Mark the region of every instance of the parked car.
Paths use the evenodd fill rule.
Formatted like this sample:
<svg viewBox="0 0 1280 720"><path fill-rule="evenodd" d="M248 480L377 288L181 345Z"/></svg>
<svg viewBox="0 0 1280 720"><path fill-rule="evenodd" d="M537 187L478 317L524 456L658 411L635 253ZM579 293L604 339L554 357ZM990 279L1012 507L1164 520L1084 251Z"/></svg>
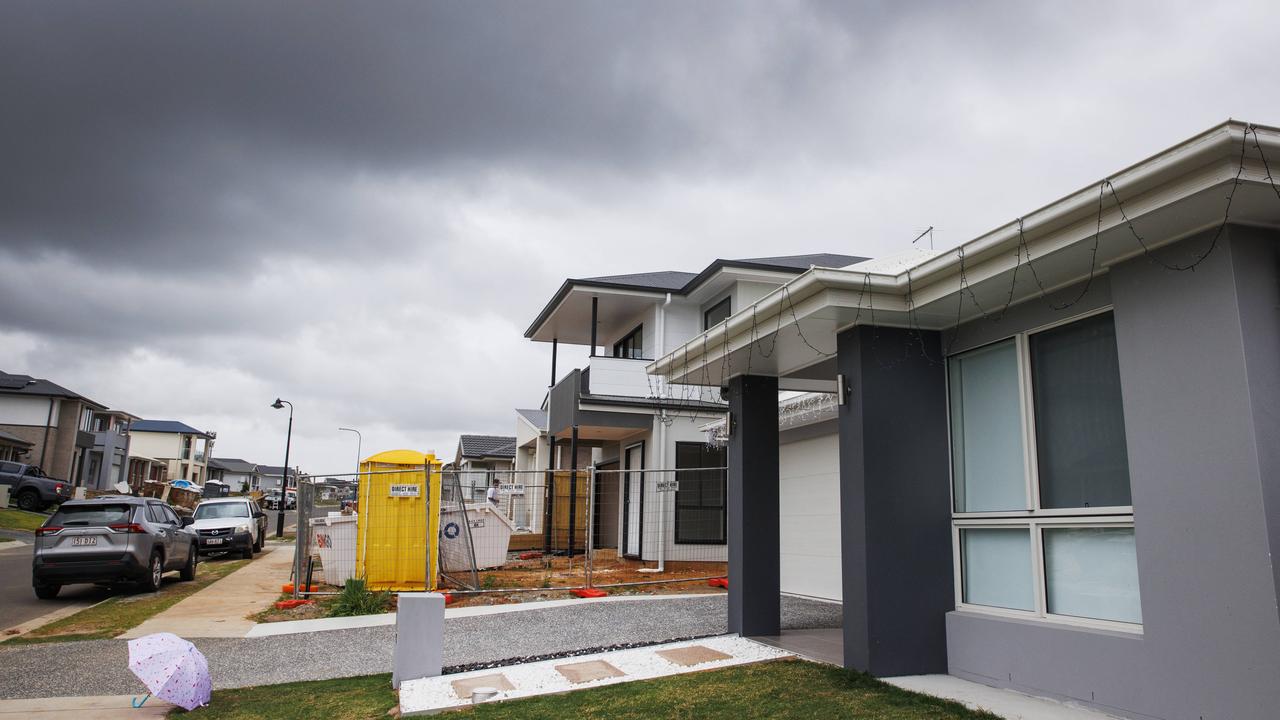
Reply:
<svg viewBox="0 0 1280 720"><path fill-rule="evenodd" d="M278 510L281 503L281 497L279 491L273 491L264 497L263 505L266 507L273 510ZM284 509L288 510L296 508L296 493L290 491L284 497Z"/></svg>
<svg viewBox="0 0 1280 720"><path fill-rule="evenodd" d="M0 484L8 485L10 496L19 509L35 512L42 510L50 505L60 503L70 498L72 494L70 483L46 476L39 466L10 462L0 461Z"/></svg>
<svg viewBox="0 0 1280 720"><path fill-rule="evenodd" d="M199 552L203 555L225 552L238 552L245 558L252 558L253 554L262 550L262 544L267 532L267 516L251 498L229 497L203 500L196 506L192 528L197 532Z"/></svg>
<svg viewBox="0 0 1280 720"><path fill-rule="evenodd" d="M186 528L190 519L180 519L171 507L156 499L113 495L86 500L67 500L36 532L33 566L33 587L38 598L47 599L55 598L63 585L79 583L111 584L132 581L153 592L160 587L164 572L178 570L183 580L195 579L198 556L195 533Z"/></svg>

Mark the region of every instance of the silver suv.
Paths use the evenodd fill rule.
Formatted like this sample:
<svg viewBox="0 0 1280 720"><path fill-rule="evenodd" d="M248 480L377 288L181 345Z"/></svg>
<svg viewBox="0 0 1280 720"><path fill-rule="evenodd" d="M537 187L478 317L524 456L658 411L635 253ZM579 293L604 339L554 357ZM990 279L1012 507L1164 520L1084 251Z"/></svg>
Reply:
<svg viewBox="0 0 1280 720"><path fill-rule="evenodd" d="M179 570L183 580L194 580L198 560L197 537L187 527L191 518L180 519L170 506L156 499L124 496L105 496L93 499L66 501L36 532L33 566L33 585L36 596L42 599L54 599L63 585L79 583L109 584L134 581L151 592L159 589L164 571Z"/></svg>

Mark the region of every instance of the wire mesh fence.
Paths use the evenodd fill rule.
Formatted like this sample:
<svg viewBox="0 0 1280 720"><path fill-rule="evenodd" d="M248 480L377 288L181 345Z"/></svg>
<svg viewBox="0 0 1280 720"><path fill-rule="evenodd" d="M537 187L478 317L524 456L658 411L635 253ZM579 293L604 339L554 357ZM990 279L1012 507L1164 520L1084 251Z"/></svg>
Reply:
<svg viewBox="0 0 1280 720"><path fill-rule="evenodd" d="M303 478L299 484L296 571L300 595L336 593L348 578L362 578L372 590L445 590L459 595L517 593L682 584L725 577L727 563L724 467L663 469L603 467L583 470L523 471L419 466Z"/></svg>

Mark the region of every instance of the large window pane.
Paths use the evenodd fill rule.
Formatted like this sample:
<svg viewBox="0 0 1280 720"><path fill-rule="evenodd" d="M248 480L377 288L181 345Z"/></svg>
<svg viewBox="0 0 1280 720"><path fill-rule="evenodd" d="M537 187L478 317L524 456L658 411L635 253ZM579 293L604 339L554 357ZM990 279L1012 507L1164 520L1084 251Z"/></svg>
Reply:
<svg viewBox="0 0 1280 720"><path fill-rule="evenodd" d="M956 512L1028 510L1025 479L1024 446L1021 419L1017 350L1012 340L953 357L949 361L951 427Z"/></svg>
<svg viewBox="0 0 1280 720"><path fill-rule="evenodd" d="M675 543L680 544L724 544L726 539L725 471L720 469L697 470L701 468L722 468L726 461L726 449L707 447L704 443L681 443L676 443L676 461L678 485L675 501Z"/></svg>
<svg viewBox="0 0 1280 720"><path fill-rule="evenodd" d="M1141 611L1133 528L1055 528L1043 530L1046 573L1047 609L1048 613L1141 624Z"/></svg>
<svg viewBox="0 0 1280 720"><path fill-rule="evenodd" d="M1113 318L1109 312L1030 336L1030 341L1041 508L1075 508L1131 505L1127 454Z"/></svg>
<svg viewBox="0 0 1280 720"><path fill-rule="evenodd" d="M1023 528L981 528L961 530L963 574L963 598L966 603L1034 611L1034 585L1032 577L1030 530Z"/></svg>

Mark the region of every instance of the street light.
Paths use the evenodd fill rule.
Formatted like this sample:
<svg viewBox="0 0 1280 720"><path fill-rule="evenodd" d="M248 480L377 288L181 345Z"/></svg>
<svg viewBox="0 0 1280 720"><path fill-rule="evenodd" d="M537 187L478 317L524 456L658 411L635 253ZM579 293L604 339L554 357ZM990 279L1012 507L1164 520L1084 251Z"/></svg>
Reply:
<svg viewBox="0 0 1280 720"><path fill-rule="evenodd" d="M275 409L282 409L285 405L289 405L289 417L286 444L284 467L282 468L281 491L278 507L276 537L280 539L283 535L285 516L285 509L287 494L287 480L291 434L293 407L292 403L277 398L271 407Z"/></svg>
<svg viewBox="0 0 1280 720"><path fill-rule="evenodd" d="M356 472L356 480L358 486L360 468L362 441L362 436L359 430L343 427L339 427L338 430L352 432L356 434L358 439Z"/></svg>

